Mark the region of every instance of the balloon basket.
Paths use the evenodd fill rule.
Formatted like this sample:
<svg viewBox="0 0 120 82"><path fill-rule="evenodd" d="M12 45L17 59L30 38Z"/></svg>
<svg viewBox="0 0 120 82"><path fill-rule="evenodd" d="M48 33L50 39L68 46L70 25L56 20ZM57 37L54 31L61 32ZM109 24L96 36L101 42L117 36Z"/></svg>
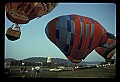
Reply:
<svg viewBox="0 0 120 82"><path fill-rule="evenodd" d="M6 36L9 40L14 41L18 39L20 39L21 32L19 31L13 30L12 28L8 28L6 32Z"/></svg>

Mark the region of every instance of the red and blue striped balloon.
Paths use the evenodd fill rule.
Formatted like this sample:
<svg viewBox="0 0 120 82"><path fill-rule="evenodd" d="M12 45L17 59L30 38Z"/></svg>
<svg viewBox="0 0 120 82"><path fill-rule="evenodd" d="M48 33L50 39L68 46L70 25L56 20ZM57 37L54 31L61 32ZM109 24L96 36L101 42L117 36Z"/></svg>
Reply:
<svg viewBox="0 0 120 82"><path fill-rule="evenodd" d="M47 25L45 29L45 32L50 41L52 41L63 53L70 61L74 63L78 63L82 61L82 59L85 59L89 53L90 53L99 45L107 41L108 38L106 32L107 32L105 28L103 28L103 27L100 23L93 19L88 17L87 17L73 14L71 15L65 15L57 17L50 21Z"/></svg>

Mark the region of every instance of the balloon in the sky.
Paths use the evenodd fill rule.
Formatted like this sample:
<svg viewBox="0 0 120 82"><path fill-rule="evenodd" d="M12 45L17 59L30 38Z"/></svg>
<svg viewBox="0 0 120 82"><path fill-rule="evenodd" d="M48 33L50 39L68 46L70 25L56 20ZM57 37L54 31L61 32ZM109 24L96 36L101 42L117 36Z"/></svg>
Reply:
<svg viewBox="0 0 120 82"><path fill-rule="evenodd" d="M5 4L6 14L7 17L11 22L19 24L25 24L29 22L31 20L37 17L40 17L49 13L56 7L58 3L48 3L34 2L10 2Z"/></svg>
<svg viewBox="0 0 120 82"><path fill-rule="evenodd" d="M99 47L95 48L95 51L99 54L104 58L107 59L111 59L116 52L116 40L112 39L108 39L106 42L106 46L107 45L109 46L105 48L106 47Z"/></svg>
<svg viewBox="0 0 120 82"><path fill-rule="evenodd" d="M6 32L6 35L9 40L14 41L20 38L21 33L20 28L21 27L17 24L25 24L29 22L29 21L38 17L40 17L49 13L59 4L57 3L50 3L49 1L49 3L33 2L9 2L5 4L6 15L9 20L17 25L13 28L13 26L14 24L9 28L8 29Z"/></svg>
<svg viewBox="0 0 120 82"><path fill-rule="evenodd" d="M56 45L70 61L74 63L78 63L82 61L82 59L85 59L89 53L90 53L99 45L107 41L108 38L106 32L107 32L105 28L101 27L103 26L95 20L94 19L83 16L73 14L71 15L66 15L60 16L56 18L55 18L48 23L45 29L45 32L50 41Z"/></svg>

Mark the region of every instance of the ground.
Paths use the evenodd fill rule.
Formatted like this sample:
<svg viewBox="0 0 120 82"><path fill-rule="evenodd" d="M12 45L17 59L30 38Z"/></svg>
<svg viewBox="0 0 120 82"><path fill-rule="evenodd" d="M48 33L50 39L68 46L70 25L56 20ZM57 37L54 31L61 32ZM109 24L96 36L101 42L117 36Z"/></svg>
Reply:
<svg viewBox="0 0 120 82"><path fill-rule="evenodd" d="M13 70L12 74L7 76L8 77L14 77L29 78L115 78L116 76L116 67L114 64L113 66L105 67L92 68L88 69L79 69L75 71L70 70L72 71L66 71L54 72L50 72L46 70L44 69L46 68L42 68L38 75L35 77L31 76L30 67L27 67L28 70L27 71L25 74L20 74L19 68L20 69L19 67L15 67L11 68Z"/></svg>

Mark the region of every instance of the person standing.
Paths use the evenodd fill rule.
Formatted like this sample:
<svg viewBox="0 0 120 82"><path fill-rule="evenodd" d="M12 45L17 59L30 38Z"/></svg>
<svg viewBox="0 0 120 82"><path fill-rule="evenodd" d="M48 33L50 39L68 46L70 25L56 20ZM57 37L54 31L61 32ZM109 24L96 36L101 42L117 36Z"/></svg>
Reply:
<svg viewBox="0 0 120 82"><path fill-rule="evenodd" d="M33 66L31 69L31 76L34 77L35 77L35 68Z"/></svg>
<svg viewBox="0 0 120 82"><path fill-rule="evenodd" d="M39 75L40 67L38 66L36 67L35 68L36 72L35 77L39 77Z"/></svg>

